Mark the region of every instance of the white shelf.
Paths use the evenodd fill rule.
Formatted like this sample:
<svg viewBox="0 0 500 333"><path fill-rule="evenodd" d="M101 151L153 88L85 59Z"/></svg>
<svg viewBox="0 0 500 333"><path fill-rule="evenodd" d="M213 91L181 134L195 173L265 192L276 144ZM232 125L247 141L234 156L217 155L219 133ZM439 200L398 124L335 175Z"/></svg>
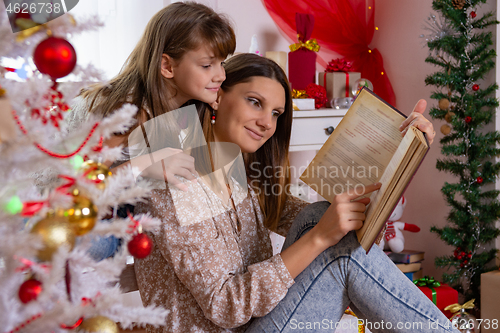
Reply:
<svg viewBox="0 0 500 333"><path fill-rule="evenodd" d="M347 111L349 109L340 109L324 108L326 109L305 110L297 111L293 111L293 118L315 117L343 117Z"/></svg>

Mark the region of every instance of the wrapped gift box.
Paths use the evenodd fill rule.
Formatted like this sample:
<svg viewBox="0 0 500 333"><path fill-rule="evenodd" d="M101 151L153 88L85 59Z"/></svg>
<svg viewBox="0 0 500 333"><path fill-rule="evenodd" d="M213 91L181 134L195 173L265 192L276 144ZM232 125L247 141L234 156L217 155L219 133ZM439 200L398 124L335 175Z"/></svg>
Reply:
<svg viewBox="0 0 500 333"><path fill-rule="evenodd" d="M483 319L481 327L481 332L495 332L500 333L500 323L498 322L500 319L500 271L497 270L481 274L481 319ZM493 323L494 319L498 325L494 326ZM491 325L484 325L488 323Z"/></svg>
<svg viewBox="0 0 500 333"><path fill-rule="evenodd" d="M290 45L290 52L288 55L288 78L292 88L298 90L305 90L310 83L315 83L316 63L316 53L320 48L315 39L310 39L314 25L314 17L312 14L296 13L296 28L298 39L297 43Z"/></svg>
<svg viewBox="0 0 500 333"><path fill-rule="evenodd" d="M450 318L453 314L449 311L445 311L444 308L449 305L453 304L458 303L458 291L445 284L441 284L441 286L432 288L436 291L436 305L447 318ZM427 287L418 287L429 299L433 300L431 288Z"/></svg>
<svg viewBox="0 0 500 333"><path fill-rule="evenodd" d="M327 97L329 101L335 98L339 98L352 97L352 87L355 81L361 78L361 73L357 72L322 72L318 74L318 83L326 89L327 93Z"/></svg>
<svg viewBox="0 0 500 333"><path fill-rule="evenodd" d="M316 63L316 52L303 48L302 48L288 54L288 63L289 79L292 89L301 90L305 90L307 86L311 83L315 83Z"/></svg>
<svg viewBox="0 0 500 333"><path fill-rule="evenodd" d="M311 98L296 98L298 99L293 99L293 103L297 106L298 110L315 110L315 99Z"/></svg>

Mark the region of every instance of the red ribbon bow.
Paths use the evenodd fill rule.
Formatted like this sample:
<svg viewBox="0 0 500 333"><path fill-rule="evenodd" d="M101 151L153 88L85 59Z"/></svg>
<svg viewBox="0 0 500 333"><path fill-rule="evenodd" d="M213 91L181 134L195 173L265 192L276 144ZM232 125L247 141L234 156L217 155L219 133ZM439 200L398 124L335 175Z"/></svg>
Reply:
<svg viewBox="0 0 500 333"><path fill-rule="evenodd" d="M45 206L49 205L49 199L41 201L32 201L24 202L22 210L20 214L22 216L33 216L38 212ZM56 191L65 194L69 195L71 194L67 191L76 183L76 179L72 177L64 175L58 175L58 178L62 178L68 181L66 183L56 188Z"/></svg>
<svg viewBox="0 0 500 333"><path fill-rule="evenodd" d="M332 59L328 64L325 71L328 72L346 72L350 71L352 67L352 63L349 61L345 60L345 58L339 59L341 58L336 58L338 59Z"/></svg>

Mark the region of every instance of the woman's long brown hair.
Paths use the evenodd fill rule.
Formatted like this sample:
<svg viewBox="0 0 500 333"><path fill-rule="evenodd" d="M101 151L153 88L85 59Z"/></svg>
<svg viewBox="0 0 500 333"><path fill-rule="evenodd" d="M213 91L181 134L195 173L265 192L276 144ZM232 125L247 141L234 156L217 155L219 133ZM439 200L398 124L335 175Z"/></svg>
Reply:
<svg viewBox="0 0 500 333"><path fill-rule="evenodd" d="M172 81L162 76L161 71L162 54L166 54L175 60L179 61L187 51L198 49L202 44L211 47L217 57L224 59L235 50L235 37L234 32L228 20L208 7L194 2L177 2L169 5L158 12L149 22L142 37L128 58L120 73L107 84L94 86L81 93L90 103L90 111L105 116L119 108L126 102L136 105L141 112L137 115L137 119L142 123L164 113L172 110L171 92L177 90Z"/></svg>
<svg viewBox="0 0 500 333"><path fill-rule="evenodd" d="M286 75L278 64L271 60L254 54L246 53L237 55L227 60L225 65L226 79L222 84L221 89L228 91L237 84L250 81L254 77L265 77L275 80L282 85L285 92L286 101L284 113L278 117L275 133L265 144L254 153L244 154L245 168L249 183L258 196L260 205L265 217L265 226L271 230L276 230L286 201L289 181L288 162L288 155L293 113L291 90ZM211 124L211 117L212 109L208 107L199 107L198 110L207 142L214 142L214 136ZM265 166L272 166L272 174L261 172Z"/></svg>

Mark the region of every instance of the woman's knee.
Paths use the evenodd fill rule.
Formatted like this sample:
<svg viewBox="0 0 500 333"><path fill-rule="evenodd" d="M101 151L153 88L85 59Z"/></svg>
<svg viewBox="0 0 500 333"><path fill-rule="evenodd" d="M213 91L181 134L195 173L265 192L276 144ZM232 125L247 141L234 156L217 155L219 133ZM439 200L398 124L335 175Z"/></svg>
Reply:
<svg viewBox="0 0 500 333"><path fill-rule="evenodd" d="M316 202L309 205L304 208L300 212L296 217L289 231L284 245L284 249L301 237L316 225L319 221L330 205L330 203L326 201L322 201L320 202Z"/></svg>
<svg viewBox="0 0 500 333"><path fill-rule="evenodd" d="M331 204L327 201L320 201L312 203L311 204L307 206L298 214L297 219L301 218L302 219L310 221L314 221L318 222L324 214L329 207L330 205Z"/></svg>

